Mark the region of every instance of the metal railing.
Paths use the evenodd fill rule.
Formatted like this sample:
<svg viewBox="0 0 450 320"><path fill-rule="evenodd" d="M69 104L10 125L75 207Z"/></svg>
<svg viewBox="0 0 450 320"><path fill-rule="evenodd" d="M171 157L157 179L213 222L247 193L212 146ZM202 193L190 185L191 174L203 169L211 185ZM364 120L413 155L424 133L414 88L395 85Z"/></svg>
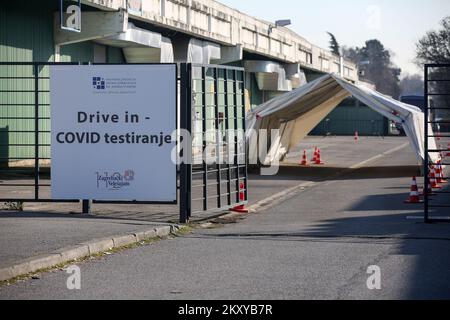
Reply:
<svg viewBox="0 0 450 320"><path fill-rule="evenodd" d="M426 64L424 77L425 83L424 97L425 106L424 110L425 114L425 121L424 125L425 135L425 155L433 154L438 156L432 158L440 158L439 163L432 160L429 156L425 156L424 167L424 173L425 177L424 190L425 190L430 190L430 180L427 178L430 174L430 169L440 165L444 167L450 165L450 68L450 64ZM444 217L436 218L435 213L444 208L448 214L450 206L450 190L443 186L433 189L432 194L426 191L424 191L424 215L425 222L450 221ZM436 140L437 148L430 148L429 138ZM430 125L435 133L431 133L429 129ZM443 174L443 179L450 179Z"/></svg>

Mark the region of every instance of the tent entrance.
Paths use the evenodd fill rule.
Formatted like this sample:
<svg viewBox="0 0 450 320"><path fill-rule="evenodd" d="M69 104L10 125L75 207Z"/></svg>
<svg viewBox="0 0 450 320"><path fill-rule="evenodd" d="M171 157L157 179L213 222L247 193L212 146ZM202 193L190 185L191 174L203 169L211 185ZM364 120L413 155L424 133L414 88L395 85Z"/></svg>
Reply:
<svg viewBox="0 0 450 320"><path fill-rule="evenodd" d="M317 79L297 89L275 98L263 104L248 114L246 120L248 129L254 129L248 131L248 139L252 133L258 135L261 129L269 131L273 129L278 129L281 135L279 139L271 143L268 155L261 163L267 165L281 159L304 138L333 110L346 98L352 96L372 109L390 120L401 124L417 157L418 163L422 165L425 158L424 143L425 138L423 122L424 114L420 108L400 102L364 86L352 84L336 75L330 74ZM261 154L257 148L251 148L249 152L251 158L257 158L254 153ZM432 149L435 145L435 140L430 137L428 144ZM427 156L431 157L433 161L437 161L437 155L430 152ZM434 130L430 126L429 133Z"/></svg>

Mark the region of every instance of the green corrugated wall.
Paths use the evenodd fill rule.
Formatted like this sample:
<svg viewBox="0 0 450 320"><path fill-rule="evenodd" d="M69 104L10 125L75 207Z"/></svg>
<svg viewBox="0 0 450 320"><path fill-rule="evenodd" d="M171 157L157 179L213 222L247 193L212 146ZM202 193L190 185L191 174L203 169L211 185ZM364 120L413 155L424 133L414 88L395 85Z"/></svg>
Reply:
<svg viewBox="0 0 450 320"><path fill-rule="evenodd" d="M58 11L58 1L54 0L48 1L37 1L15 0L15 1L2 1L0 13L0 62L29 62L33 61L48 62L54 62L53 19L54 13ZM30 79L0 79L0 118L8 119L0 119L0 162L5 162L4 158L25 158L34 157L34 148L29 146L10 146L14 144L34 144L34 133L21 133L13 131L34 131L34 119L28 119L24 120L12 119L18 117L34 118L34 92L21 92L13 93L4 91L11 90L34 91L34 81ZM60 56L61 62L93 61L94 55L94 44L89 41L61 47ZM34 77L32 66L0 66L0 77ZM49 96L47 92L39 93L40 117L46 118L50 117L50 107L44 104L49 104ZM120 63L124 62L121 49L109 47L107 51L107 61L113 63ZM41 119L39 127L41 131L50 131L50 119ZM40 133L40 144L50 144L50 133ZM50 158L50 147L40 147L40 158ZM49 90L48 79L41 79L39 83L39 90ZM40 67L39 72L39 77L48 77L48 67ZM9 106L4 104L14 104ZM4 145L9 143L9 147Z"/></svg>
<svg viewBox="0 0 450 320"><path fill-rule="evenodd" d="M335 109L315 127L309 135L325 135L329 134L334 135L354 135L356 130L361 135L388 135L388 120L380 114L368 107L359 103L353 99L347 99Z"/></svg>

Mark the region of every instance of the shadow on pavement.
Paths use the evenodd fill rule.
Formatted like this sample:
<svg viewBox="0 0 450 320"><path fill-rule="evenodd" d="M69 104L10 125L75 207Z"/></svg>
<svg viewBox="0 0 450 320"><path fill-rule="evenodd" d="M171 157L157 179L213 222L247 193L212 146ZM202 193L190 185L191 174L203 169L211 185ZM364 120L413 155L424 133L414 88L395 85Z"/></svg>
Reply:
<svg viewBox="0 0 450 320"><path fill-rule="evenodd" d="M307 178L313 181L331 180L349 180L362 179L385 178L394 178L418 176L420 175L420 171L419 167L414 165L392 166L382 166L364 167L355 169L351 169L346 167L338 167L316 166L305 167L288 165L284 165L279 168L278 174L275 176L265 176L259 175L257 170L253 169L248 172L252 174L252 179L257 180L303 180ZM345 176L340 174L345 172Z"/></svg>
<svg viewBox="0 0 450 320"><path fill-rule="evenodd" d="M408 208L420 210L423 210L423 204L405 204L404 201L408 199L409 195L409 191L404 193L398 193L380 194L364 196L355 203L354 203L349 207L344 209L347 211L359 211L364 212L371 211L384 211L397 210L399 211ZM407 191L407 187L403 187L403 190Z"/></svg>

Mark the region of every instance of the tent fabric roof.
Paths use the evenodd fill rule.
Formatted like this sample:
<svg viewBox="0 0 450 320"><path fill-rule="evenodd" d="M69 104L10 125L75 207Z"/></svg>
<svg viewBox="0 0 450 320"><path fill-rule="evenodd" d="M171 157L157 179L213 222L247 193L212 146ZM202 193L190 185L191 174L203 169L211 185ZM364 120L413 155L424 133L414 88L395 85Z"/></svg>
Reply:
<svg viewBox="0 0 450 320"><path fill-rule="evenodd" d="M247 114L246 120L248 132L246 137L251 139L253 135L258 135L259 129L279 129L279 137L270 141L269 150L262 163L267 164L281 159L295 146L324 118L347 97L352 96L389 119L402 124L406 134L420 163L424 158L424 114L420 108L403 103L363 86L352 84L334 74L327 74L299 88L275 98L261 105ZM249 157L255 157L262 153L257 146L250 144ZM429 138L430 149L435 149L436 145L434 138ZM432 154L428 155L432 160L436 160L437 155ZM431 125L429 131L432 132Z"/></svg>

